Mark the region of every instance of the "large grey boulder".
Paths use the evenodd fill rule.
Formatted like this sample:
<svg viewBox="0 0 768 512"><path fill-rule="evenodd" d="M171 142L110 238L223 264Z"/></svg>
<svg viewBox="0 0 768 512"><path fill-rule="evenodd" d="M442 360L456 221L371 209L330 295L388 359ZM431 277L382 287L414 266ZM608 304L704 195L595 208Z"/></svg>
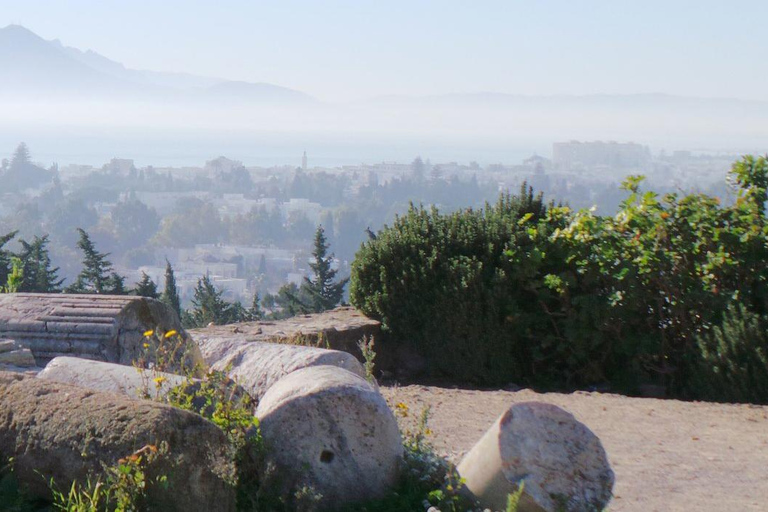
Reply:
<svg viewBox="0 0 768 512"><path fill-rule="evenodd" d="M225 371L254 398L259 399L280 379L297 370L314 366L335 366L364 378L365 370L355 357L345 352L304 346L253 341L249 341L243 334L211 335L196 331L194 338L206 363L214 370Z"/></svg>
<svg viewBox="0 0 768 512"><path fill-rule="evenodd" d="M183 338L188 339L175 312L160 301L143 297L98 295L16 293L12 294L0 294L0 339L13 339L31 351L39 366L43 366L56 356L72 356L129 365L146 354L143 344L154 339L146 340L144 331L155 330L162 334L175 329ZM190 351L185 354L187 367L203 361L194 344L189 343ZM173 367L178 367L183 354L179 353Z"/></svg>
<svg viewBox="0 0 768 512"><path fill-rule="evenodd" d="M496 510L505 510L508 495L516 491L519 484L525 482L518 512L603 511L611 499L614 476L601 443L595 434L566 411L554 405L537 402L524 402L513 405L500 417L458 465L457 470L465 482L465 486L483 506Z"/></svg>
<svg viewBox="0 0 768 512"><path fill-rule="evenodd" d="M307 486L322 495L321 506L325 508L340 508L345 505L381 497L396 483L402 458L403 448L396 420L381 394L359 376L334 366L314 366L292 372L270 387L259 403L256 414L260 421L261 432L268 449L262 470L273 464L276 474L276 480L286 493Z"/></svg>
<svg viewBox="0 0 768 512"><path fill-rule="evenodd" d="M179 375L151 370L140 370L135 367L63 356L54 359L38 374L36 378L75 385L96 391L118 393L134 398L164 398L170 390L187 382L187 378Z"/></svg>
<svg viewBox="0 0 768 512"><path fill-rule="evenodd" d="M53 478L60 490L68 490L73 480L83 483L90 474L100 474L103 464L111 465L146 445L168 444L169 453L152 464L146 471L148 482L161 475L167 475L169 488L148 484L147 494L157 510L172 511L205 510L231 512L235 506L234 490L230 484L234 475L234 469L227 456L228 444L225 435L213 424L195 414L151 401L135 400L113 393L100 393L65 384L0 371L0 457L14 457L14 470L19 482L34 496L49 500L50 492L46 478Z"/></svg>

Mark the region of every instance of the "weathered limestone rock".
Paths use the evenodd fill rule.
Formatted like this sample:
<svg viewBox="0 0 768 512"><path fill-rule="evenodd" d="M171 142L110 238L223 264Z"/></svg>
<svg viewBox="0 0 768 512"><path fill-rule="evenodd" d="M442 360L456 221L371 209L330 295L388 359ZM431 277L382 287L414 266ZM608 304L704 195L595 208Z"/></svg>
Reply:
<svg viewBox="0 0 768 512"><path fill-rule="evenodd" d="M31 351L14 340L0 340L0 365L6 365L24 368L29 368L34 367L36 363Z"/></svg>
<svg viewBox="0 0 768 512"><path fill-rule="evenodd" d="M147 394L152 398L164 397L172 388L186 383L186 378L178 375L150 370L139 371L136 367L70 357L61 356L54 359L38 374L36 378L69 384L96 391L118 393L133 398L142 398Z"/></svg>
<svg viewBox="0 0 768 512"><path fill-rule="evenodd" d="M508 494L515 492L520 482L524 482L524 491L518 511L602 511L611 499L614 476L601 443L594 433L564 410L554 405L537 402L524 402L512 406L501 416L464 458L457 468L460 475L466 482L466 489L480 500L481 505L496 510L505 510Z"/></svg>
<svg viewBox="0 0 768 512"><path fill-rule="evenodd" d="M380 322L366 317L352 307L340 307L320 314L301 315L278 321L260 321L208 327L189 331L196 340L203 337L216 337L223 338L238 334L245 340L278 343L282 343L301 337L310 344L316 345L322 335L322 346L335 350L343 351L354 355L360 359L362 355L356 344L365 336L379 338L381 331Z"/></svg>
<svg viewBox="0 0 768 512"><path fill-rule="evenodd" d="M135 400L113 393L99 393L73 386L0 371L0 454L4 457L14 457L14 470L19 481L33 496L50 499L48 484L39 474L53 478L60 489L68 489L74 479L84 483L90 472L101 473L102 464L113 465L120 459L149 444L167 443L170 451L146 470L148 482L161 475L166 475L170 486L167 490L157 486L148 485L148 496L158 510L177 511L199 510L232 511L235 505L234 491L226 481L234 475L234 469L227 458L227 439L215 425L192 413L151 401Z"/></svg>
<svg viewBox="0 0 768 512"><path fill-rule="evenodd" d="M17 349L20 345L14 340L9 339L0 340L0 354L12 351Z"/></svg>
<svg viewBox="0 0 768 512"><path fill-rule="evenodd" d="M396 482L403 451L402 443L396 421L382 396L360 377L339 367L313 366L290 373L270 388L263 397L256 411L263 437L267 445L267 464L273 463L276 469L277 480L285 492L309 485L323 496L321 506L339 508L346 504L382 497Z"/></svg>
<svg viewBox="0 0 768 512"><path fill-rule="evenodd" d="M38 364L42 366L55 357L65 355L129 365L143 354L144 333L148 330L157 330L163 333L175 329L182 337L186 335L175 312L158 300L132 296L47 294L17 293L0 295L0 338L14 339L23 346L30 349ZM194 351L187 355L187 365L201 362L201 355Z"/></svg>
<svg viewBox="0 0 768 512"><path fill-rule="evenodd" d="M234 336L244 340L286 344L294 344L297 338L304 340L307 344L342 351L353 355L362 363L363 357L357 343L364 337L375 338L376 364L377 376L391 376L400 379L410 379L426 373L427 367L426 359L415 351L407 341L393 339L382 330L380 322L364 315L352 307L341 307L322 313L307 315L301 315L283 320L240 323L221 326L212 326L189 331L195 340L206 338L226 338Z"/></svg>
<svg viewBox="0 0 768 512"><path fill-rule="evenodd" d="M194 338L200 349L205 362L213 369L226 372L254 398L260 399L271 386L290 373L303 368L314 366L336 366L365 378L365 370L355 357L345 352L303 346L250 341L242 334L210 335L195 330Z"/></svg>
<svg viewBox="0 0 768 512"><path fill-rule="evenodd" d="M36 376L37 378L74 385L95 391L119 393L131 398L164 399L174 388L179 394L189 396L194 410L203 413L211 410L217 406L206 393L200 393L200 389L203 384L200 379L188 379L184 376L152 370L142 370L129 366L62 356L54 359L41 371ZM230 379L218 379L214 382L208 381L207 385L217 386L222 393L216 395L224 397L232 405L241 405L250 409L255 407L255 403L243 388Z"/></svg>

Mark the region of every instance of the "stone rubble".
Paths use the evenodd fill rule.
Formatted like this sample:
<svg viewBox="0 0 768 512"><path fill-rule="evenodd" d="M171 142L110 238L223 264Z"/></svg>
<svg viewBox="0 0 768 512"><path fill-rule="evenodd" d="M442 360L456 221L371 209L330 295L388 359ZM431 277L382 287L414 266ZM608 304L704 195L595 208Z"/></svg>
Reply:
<svg viewBox="0 0 768 512"><path fill-rule="evenodd" d="M52 359L59 356L71 356L129 365L144 354L145 331L156 330L162 333L175 330L182 336L186 336L177 315L167 306L158 300L133 296L13 293L0 295L0 339L12 339L31 351L38 365L43 366ZM200 354L194 351L184 355L186 365L191 366L202 361Z"/></svg>
<svg viewBox="0 0 768 512"><path fill-rule="evenodd" d="M275 383L292 372L311 366L336 366L365 378L365 370L355 357L345 352L304 346L253 341L240 334L218 335L208 335L195 330L194 338L206 363L214 370L224 371L256 399L260 399Z"/></svg>

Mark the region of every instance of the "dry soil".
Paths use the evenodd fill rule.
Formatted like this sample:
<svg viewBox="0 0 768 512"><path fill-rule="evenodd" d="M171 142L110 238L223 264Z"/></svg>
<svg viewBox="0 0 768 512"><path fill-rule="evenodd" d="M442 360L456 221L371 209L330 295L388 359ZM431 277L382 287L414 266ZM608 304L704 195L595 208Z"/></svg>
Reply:
<svg viewBox="0 0 768 512"><path fill-rule="evenodd" d="M423 407L430 406L430 428L433 432L431 440L437 450L457 463L500 414L513 403L527 401L542 401L563 407L593 430L601 439L616 475L613 499L609 511L768 511L768 406L705 403L627 397L609 394L579 392L571 394L538 393L528 390L516 391L483 391L411 385L382 387L382 392L391 405L401 401L410 407L410 415L405 421L414 421Z"/></svg>

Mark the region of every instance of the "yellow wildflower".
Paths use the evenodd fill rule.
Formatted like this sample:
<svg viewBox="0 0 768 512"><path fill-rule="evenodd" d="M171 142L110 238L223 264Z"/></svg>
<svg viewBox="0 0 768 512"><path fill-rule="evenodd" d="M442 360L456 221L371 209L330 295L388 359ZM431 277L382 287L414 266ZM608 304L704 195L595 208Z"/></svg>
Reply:
<svg viewBox="0 0 768 512"><path fill-rule="evenodd" d="M167 380L166 377L162 376L159 376L153 379L153 380L157 387L163 385L161 384Z"/></svg>
<svg viewBox="0 0 768 512"><path fill-rule="evenodd" d="M170 337L178 334L176 330L171 330L167 332L166 332L164 336L165 338L169 338Z"/></svg>
<svg viewBox="0 0 768 512"><path fill-rule="evenodd" d="M148 337L153 335L154 334L154 330L148 330L143 333L144 337Z"/></svg>
<svg viewBox="0 0 768 512"><path fill-rule="evenodd" d="M149 347L149 343L145 343L147 342L143 343L143 347L144 349L148 349Z"/></svg>

